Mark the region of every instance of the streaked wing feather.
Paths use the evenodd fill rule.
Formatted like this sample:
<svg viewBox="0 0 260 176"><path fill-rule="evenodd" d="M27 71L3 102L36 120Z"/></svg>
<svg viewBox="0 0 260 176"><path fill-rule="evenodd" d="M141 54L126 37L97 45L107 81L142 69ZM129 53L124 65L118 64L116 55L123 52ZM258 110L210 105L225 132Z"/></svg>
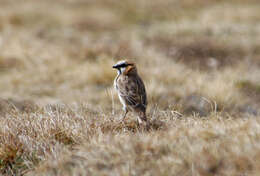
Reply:
<svg viewBox="0 0 260 176"><path fill-rule="evenodd" d="M134 106L132 107L140 106L140 105L144 107L145 108L147 104L146 93L143 81L141 80L139 76L135 76L137 77L129 77L124 84L120 84L119 92L121 97L123 97L125 100L127 105Z"/></svg>

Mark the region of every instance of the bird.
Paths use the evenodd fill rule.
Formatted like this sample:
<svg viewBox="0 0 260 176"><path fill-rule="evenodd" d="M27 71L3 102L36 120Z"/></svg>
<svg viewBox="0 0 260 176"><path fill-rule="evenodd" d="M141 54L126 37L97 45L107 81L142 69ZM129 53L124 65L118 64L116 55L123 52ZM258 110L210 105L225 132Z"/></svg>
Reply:
<svg viewBox="0 0 260 176"><path fill-rule="evenodd" d="M140 124L146 124L147 122L146 111L147 103L148 105L145 86L141 78L138 74L136 64L132 62L125 60L120 60L112 67L117 70L117 75L114 80L114 87L118 95L120 101L123 106L123 109L124 113L122 118L121 119L123 122L128 112L131 111L137 114L138 116L137 120L139 125Z"/></svg>

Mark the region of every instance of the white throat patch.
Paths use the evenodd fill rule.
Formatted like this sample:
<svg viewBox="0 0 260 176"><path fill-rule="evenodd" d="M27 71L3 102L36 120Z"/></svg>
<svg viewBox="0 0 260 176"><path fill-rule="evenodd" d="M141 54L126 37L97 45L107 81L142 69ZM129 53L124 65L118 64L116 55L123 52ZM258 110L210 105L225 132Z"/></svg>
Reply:
<svg viewBox="0 0 260 176"><path fill-rule="evenodd" d="M121 67L120 70L121 68L121 73L124 73L126 69L126 67Z"/></svg>

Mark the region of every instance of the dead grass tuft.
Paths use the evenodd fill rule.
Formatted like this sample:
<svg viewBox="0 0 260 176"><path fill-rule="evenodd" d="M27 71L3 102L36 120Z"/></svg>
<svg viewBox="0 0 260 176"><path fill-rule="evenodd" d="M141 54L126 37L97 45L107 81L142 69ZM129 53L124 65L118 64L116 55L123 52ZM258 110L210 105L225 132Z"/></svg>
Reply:
<svg viewBox="0 0 260 176"><path fill-rule="evenodd" d="M17 110L22 113L25 112L29 113L30 112L35 112L38 108L38 107L33 101L29 100L16 100L12 99L4 100L6 99L1 99L0 102L0 113L3 115L7 113L9 113Z"/></svg>
<svg viewBox="0 0 260 176"><path fill-rule="evenodd" d="M34 151L25 151L25 149L24 145L17 137L7 133L8 134L0 134L1 135L9 135L4 137L6 139L10 141L10 143L2 143L0 146L0 173L6 175L19 175L28 171L28 169L32 167L33 165L37 165L40 161L38 157L32 152ZM27 160L31 160L31 163L27 162ZM0 139L1 141L4 139ZM0 137L3 138L3 136Z"/></svg>
<svg viewBox="0 0 260 176"><path fill-rule="evenodd" d="M54 136L55 140L56 140L61 143L65 145L72 145L77 143L78 142L74 139L72 134L70 133L72 132L64 131L64 129L54 129L52 133L52 131L50 131L53 135L54 133Z"/></svg>
<svg viewBox="0 0 260 176"><path fill-rule="evenodd" d="M189 115L193 115L195 114L201 116L199 117L204 117L209 115L210 113L214 111L214 110L211 104L210 103L212 102L208 102L207 98L197 95L190 95L186 97L185 98L181 104L183 105L183 111L182 113Z"/></svg>

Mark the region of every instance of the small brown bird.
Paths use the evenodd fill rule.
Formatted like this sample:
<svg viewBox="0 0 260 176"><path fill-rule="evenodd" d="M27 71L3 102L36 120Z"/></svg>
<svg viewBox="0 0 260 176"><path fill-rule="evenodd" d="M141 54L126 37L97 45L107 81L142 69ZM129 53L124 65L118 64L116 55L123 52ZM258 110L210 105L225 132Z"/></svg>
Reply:
<svg viewBox="0 0 260 176"><path fill-rule="evenodd" d="M114 81L114 86L118 94L120 101L121 102L123 106L124 114L122 118L122 120L124 120L129 110L134 111L138 116L138 123L140 124L147 121L146 115L147 99L146 92L144 84L142 80L138 75L136 66L134 63L127 61L118 61L112 68L117 69L118 73Z"/></svg>

